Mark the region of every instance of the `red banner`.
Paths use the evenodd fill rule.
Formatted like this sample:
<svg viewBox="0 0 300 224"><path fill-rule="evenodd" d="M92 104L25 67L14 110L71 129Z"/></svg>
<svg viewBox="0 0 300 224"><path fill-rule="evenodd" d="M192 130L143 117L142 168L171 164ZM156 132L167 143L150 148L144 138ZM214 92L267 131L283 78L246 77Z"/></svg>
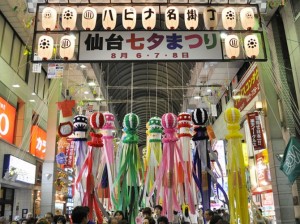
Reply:
<svg viewBox="0 0 300 224"><path fill-rule="evenodd" d="M12 144L13 142L14 133L16 114L16 109L6 101L2 98L0 96L0 138Z"/></svg>
<svg viewBox="0 0 300 224"><path fill-rule="evenodd" d="M265 155L261 152L255 155L256 161L256 170L258 185L259 186L261 187L266 186L271 184L270 181L271 181L270 176L270 171L268 165L265 161Z"/></svg>
<svg viewBox="0 0 300 224"><path fill-rule="evenodd" d="M257 66L253 66L255 67L250 68L245 76L245 77L241 82L237 88L239 91L238 95L239 95L243 98L234 101L234 107L240 110L241 111L247 106L252 99L256 96L260 89L259 80L258 70Z"/></svg>
<svg viewBox="0 0 300 224"><path fill-rule="evenodd" d="M66 152L66 164L63 166L66 168L73 168L74 162L74 156L75 154L74 149L75 143L76 142L72 141L72 139L68 139L66 140L70 141L70 143L68 147L67 145Z"/></svg>
<svg viewBox="0 0 300 224"><path fill-rule="evenodd" d="M247 114L247 118L250 130L252 142L255 151L256 150L266 149L264 138L260 121L260 118L258 112L252 112L254 113L249 113Z"/></svg>
<svg viewBox="0 0 300 224"><path fill-rule="evenodd" d="M37 157L41 159L44 159L45 157L46 147L46 143L47 133L37 125L33 125L31 131L31 140L30 149L30 153Z"/></svg>

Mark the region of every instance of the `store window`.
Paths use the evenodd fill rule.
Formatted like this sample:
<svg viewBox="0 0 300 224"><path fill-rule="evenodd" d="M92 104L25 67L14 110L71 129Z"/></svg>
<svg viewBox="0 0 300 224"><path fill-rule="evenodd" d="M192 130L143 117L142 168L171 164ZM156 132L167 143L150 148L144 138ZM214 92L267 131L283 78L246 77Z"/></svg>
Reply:
<svg viewBox="0 0 300 224"><path fill-rule="evenodd" d="M12 221L13 208L14 194L14 189L3 187L1 187L0 200L0 214L1 218L3 216L9 219L9 220L6 221Z"/></svg>
<svg viewBox="0 0 300 224"><path fill-rule="evenodd" d="M12 47L14 34L13 29L6 23L4 27L5 27L4 30L3 40L1 52L1 56L9 65L10 63L11 55L12 51Z"/></svg>

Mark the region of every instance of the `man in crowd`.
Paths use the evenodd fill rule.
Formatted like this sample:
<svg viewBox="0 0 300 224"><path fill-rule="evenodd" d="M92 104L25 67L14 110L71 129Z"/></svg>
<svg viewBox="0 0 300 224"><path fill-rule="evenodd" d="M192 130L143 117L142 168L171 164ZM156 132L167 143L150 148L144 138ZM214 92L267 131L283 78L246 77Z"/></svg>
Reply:
<svg viewBox="0 0 300 224"><path fill-rule="evenodd" d="M168 218L164 216L160 216L157 220L157 224L169 224Z"/></svg>
<svg viewBox="0 0 300 224"><path fill-rule="evenodd" d="M161 205L156 205L154 208L154 216L153 217L157 223L157 219L161 216L162 209L163 209Z"/></svg>
<svg viewBox="0 0 300 224"><path fill-rule="evenodd" d="M71 217L72 217L73 224L87 224L88 222L88 212L86 208L87 207L82 206L78 206L73 209Z"/></svg>
<svg viewBox="0 0 300 224"><path fill-rule="evenodd" d="M204 217L206 221L206 224L210 224L210 222L213 216L214 216L214 212L212 210L208 209L207 209L204 214Z"/></svg>

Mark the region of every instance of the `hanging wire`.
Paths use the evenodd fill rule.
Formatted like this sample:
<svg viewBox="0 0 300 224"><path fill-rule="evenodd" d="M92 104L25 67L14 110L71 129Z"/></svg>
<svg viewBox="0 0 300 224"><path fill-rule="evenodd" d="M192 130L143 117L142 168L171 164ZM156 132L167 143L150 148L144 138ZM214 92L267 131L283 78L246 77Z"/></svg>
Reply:
<svg viewBox="0 0 300 224"><path fill-rule="evenodd" d="M170 101L169 93L169 89L168 80L169 76L168 71L168 65L166 61L166 67L167 81L167 104L168 102L167 108L169 113L169 99Z"/></svg>
<svg viewBox="0 0 300 224"><path fill-rule="evenodd" d="M134 70L133 72L134 67L134 63L132 61L131 72L131 114L133 111L133 74Z"/></svg>
<svg viewBox="0 0 300 224"><path fill-rule="evenodd" d="M183 69L183 64L181 61L181 78L182 92L182 107L185 111L185 108L183 108L184 104L184 95L183 80L183 74L184 76Z"/></svg>
<svg viewBox="0 0 300 224"><path fill-rule="evenodd" d="M158 81L158 61L157 63L156 76L156 116L158 116L157 111L157 102L158 104L157 99L157 95Z"/></svg>
<svg viewBox="0 0 300 224"><path fill-rule="evenodd" d="M107 107L107 111L109 111L109 97L108 93L109 79L109 70L110 72L109 67L110 63L108 63L106 75L107 76L106 81L107 82L106 87L106 100L107 104L106 102Z"/></svg>

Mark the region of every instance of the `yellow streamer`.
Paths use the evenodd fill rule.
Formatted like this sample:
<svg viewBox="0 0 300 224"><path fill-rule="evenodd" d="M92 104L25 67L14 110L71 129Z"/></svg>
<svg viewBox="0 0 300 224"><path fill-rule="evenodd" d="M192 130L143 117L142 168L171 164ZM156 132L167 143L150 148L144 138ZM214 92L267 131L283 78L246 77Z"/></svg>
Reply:
<svg viewBox="0 0 300 224"><path fill-rule="evenodd" d="M225 111L225 119L227 126L228 133L226 137L228 141L228 162L227 166L228 170L228 189L230 212L230 224L234 224L238 223L245 224L249 224L250 220L248 210L248 194L246 180L246 170L244 162L242 147L241 139L242 135L239 131L240 127L239 125L240 117L240 113L238 109L234 108L230 108Z"/></svg>

